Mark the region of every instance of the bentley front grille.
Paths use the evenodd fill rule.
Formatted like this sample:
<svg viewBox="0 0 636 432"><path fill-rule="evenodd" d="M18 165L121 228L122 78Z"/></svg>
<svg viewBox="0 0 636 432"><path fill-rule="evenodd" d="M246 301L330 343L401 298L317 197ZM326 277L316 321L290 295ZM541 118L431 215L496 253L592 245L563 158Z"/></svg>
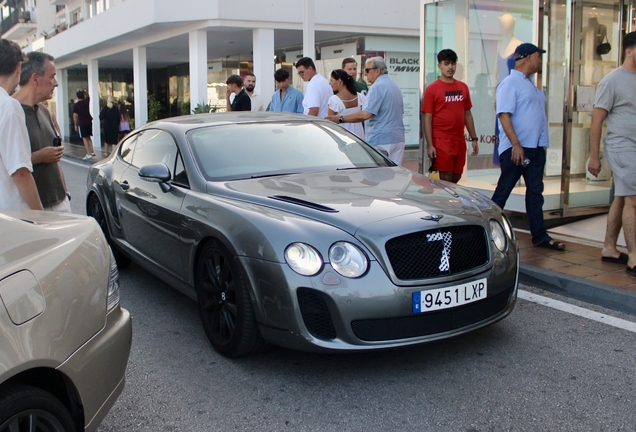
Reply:
<svg viewBox="0 0 636 432"><path fill-rule="evenodd" d="M458 274L488 264L489 258L488 237L483 227L474 225L466 226L451 226L409 234L394 238L388 241L385 247L390 263L397 278L401 280L406 280L432 278Z"/></svg>

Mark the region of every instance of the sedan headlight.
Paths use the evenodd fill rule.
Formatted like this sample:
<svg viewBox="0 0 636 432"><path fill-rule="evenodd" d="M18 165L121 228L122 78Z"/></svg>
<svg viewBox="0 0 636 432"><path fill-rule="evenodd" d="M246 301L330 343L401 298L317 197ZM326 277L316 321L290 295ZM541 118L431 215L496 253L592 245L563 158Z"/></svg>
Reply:
<svg viewBox="0 0 636 432"><path fill-rule="evenodd" d="M110 311L118 305L120 301L120 295L118 279L119 274L118 269L115 258L112 251L109 247L110 253L110 267L108 284L107 297L107 311Z"/></svg>
<svg viewBox="0 0 636 432"><path fill-rule="evenodd" d="M503 252L505 250L507 242L503 227L501 225L498 221L494 220L490 220L490 225L491 237L493 242L498 249Z"/></svg>
<svg viewBox="0 0 636 432"><path fill-rule="evenodd" d="M502 216L504 228L509 239L514 240L514 231L510 222L506 215L502 213Z"/></svg>
<svg viewBox="0 0 636 432"><path fill-rule="evenodd" d="M318 251L309 245L302 243L294 243L289 245L285 251L285 259L288 265L296 272L305 276L312 276L316 274L321 270L323 263L322 259Z"/></svg>
<svg viewBox="0 0 636 432"><path fill-rule="evenodd" d="M363 275L366 271L368 267L368 260L364 253L356 246L350 243L344 242L337 242L330 247L329 254L329 259L332 266L339 274L346 277L355 278Z"/></svg>

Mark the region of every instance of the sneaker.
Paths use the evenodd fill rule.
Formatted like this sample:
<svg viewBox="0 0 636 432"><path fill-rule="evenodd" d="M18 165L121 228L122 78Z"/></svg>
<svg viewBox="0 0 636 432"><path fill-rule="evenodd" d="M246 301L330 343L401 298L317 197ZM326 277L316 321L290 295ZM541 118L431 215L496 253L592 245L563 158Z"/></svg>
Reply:
<svg viewBox="0 0 636 432"><path fill-rule="evenodd" d="M81 159L86 160L92 159L94 155L87 154L86 156Z"/></svg>
<svg viewBox="0 0 636 432"><path fill-rule="evenodd" d="M90 155L93 157L97 156L96 155L94 152Z"/></svg>

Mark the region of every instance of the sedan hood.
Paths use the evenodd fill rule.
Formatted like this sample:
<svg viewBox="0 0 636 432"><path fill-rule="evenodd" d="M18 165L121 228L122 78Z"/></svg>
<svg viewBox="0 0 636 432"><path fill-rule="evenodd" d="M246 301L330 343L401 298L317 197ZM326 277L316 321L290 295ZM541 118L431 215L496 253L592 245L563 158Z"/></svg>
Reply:
<svg viewBox="0 0 636 432"><path fill-rule="evenodd" d="M401 222L416 219L421 227L423 219L434 223L440 220L442 224L458 223L481 220L483 210L493 210L494 203L476 192L444 182L433 180L400 167L383 167L288 175L208 184L208 194L222 195L280 209L339 227L352 234L365 225L401 218Z"/></svg>

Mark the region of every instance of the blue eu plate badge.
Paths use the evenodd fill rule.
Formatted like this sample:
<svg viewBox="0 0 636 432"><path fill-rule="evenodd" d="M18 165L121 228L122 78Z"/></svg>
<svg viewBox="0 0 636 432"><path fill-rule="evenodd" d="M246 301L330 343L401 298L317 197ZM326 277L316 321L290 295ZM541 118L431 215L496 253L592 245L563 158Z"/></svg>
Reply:
<svg viewBox="0 0 636 432"><path fill-rule="evenodd" d="M421 292L413 292L412 297L413 313L420 313L421 311Z"/></svg>

